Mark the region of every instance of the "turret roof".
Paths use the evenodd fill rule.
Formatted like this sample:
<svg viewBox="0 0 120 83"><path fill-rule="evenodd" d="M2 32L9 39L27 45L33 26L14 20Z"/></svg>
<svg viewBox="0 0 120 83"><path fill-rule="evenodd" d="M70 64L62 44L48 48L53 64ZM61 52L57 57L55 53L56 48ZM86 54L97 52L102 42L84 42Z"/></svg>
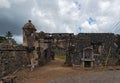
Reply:
<svg viewBox="0 0 120 83"><path fill-rule="evenodd" d="M24 29L32 29L36 30L35 26L32 24L31 20L28 20L28 23L25 24L23 28Z"/></svg>

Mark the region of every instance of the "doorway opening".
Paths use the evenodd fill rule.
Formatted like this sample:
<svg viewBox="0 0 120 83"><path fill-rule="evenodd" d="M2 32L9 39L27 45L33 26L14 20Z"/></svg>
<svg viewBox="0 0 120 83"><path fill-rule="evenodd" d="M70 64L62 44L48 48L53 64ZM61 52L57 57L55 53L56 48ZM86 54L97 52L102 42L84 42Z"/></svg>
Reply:
<svg viewBox="0 0 120 83"><path fill-rule="evenodd" d="M91 61L84 61L84 67L91 67Z"/></svg>

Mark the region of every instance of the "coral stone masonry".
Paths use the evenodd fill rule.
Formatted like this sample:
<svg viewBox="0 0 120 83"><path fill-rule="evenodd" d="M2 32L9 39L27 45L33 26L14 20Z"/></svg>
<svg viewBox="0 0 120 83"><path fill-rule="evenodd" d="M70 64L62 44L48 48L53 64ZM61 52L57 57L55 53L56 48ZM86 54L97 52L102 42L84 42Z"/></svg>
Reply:
<svg viewBox="0 0 120 83"><path fill-rule="evenodd" d="M72 33L46 33L42 31L38 32L37 33L37 29L32 23L30 19L28 22L28 23L25 24L22 29L23 31L23 43L21 46L17 45L14 45L10 39L5 41L2 43L0 43L0 77L4 76L14 71L20 67L23 66L29 66L31 67L31 71L34 71L34 68L37 66L42 66L46 64L53 59L54 61L55 51L52 49L59 48L64 49L65 55L62 56L66 56L66 59L64 63L66 66L70 66L82 68L91 68L103 66L111 66L120 65L120 41L120 36L113 33L79 33L76 35L75 35Z"/></svg>

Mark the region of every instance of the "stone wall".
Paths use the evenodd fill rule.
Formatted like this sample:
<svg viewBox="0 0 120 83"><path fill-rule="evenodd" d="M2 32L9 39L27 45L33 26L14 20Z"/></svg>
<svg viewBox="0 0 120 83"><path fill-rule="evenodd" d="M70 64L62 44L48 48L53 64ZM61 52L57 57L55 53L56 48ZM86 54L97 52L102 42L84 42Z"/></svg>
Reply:
<svg viewBox="0 0 120 83"><path fill-rule="evenodd" d="M93 49L93 52L95 60L94 65L94 66L97 65L95 66L105 65L109 65L113 66L111 65L116 65L116 64L118 60L119 55L118 54L116 51L117 47L115 45L115 41L114 41L116 37L115 36L114 34L110 33L81 33L77 35L76 40L76 44L75 48L76 50L76 54L72 57L74 57L73 60L74 61L73 64L78 65L82 65L81 63L81 59L83 56L83 49L87 47L91 47L92 45ZM109 52L110 50L110 54ZM107 59L108 57L108 61Z"/></svg>
<svg viewBox="0 0 120 83"><path fill-rule="evenodd" d="M0 77L1 77L13 72L20 67L24 65L27 65L28 63L28 58L26 48L22 46L18 46L10 44L7 40L6 42L5 42L1 44L0 45Z"/></svg>

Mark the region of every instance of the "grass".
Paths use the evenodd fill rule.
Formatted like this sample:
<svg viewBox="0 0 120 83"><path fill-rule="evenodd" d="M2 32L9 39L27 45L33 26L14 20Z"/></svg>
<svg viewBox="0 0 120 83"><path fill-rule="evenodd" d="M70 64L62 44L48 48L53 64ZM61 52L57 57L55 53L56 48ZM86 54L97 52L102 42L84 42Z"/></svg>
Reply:
<svg viewBox="0 0 120 83"><path fill-rule="evenodd" d="M59 59L66 60L66 56L64 55L56 55L55 57Z"/></svg>

